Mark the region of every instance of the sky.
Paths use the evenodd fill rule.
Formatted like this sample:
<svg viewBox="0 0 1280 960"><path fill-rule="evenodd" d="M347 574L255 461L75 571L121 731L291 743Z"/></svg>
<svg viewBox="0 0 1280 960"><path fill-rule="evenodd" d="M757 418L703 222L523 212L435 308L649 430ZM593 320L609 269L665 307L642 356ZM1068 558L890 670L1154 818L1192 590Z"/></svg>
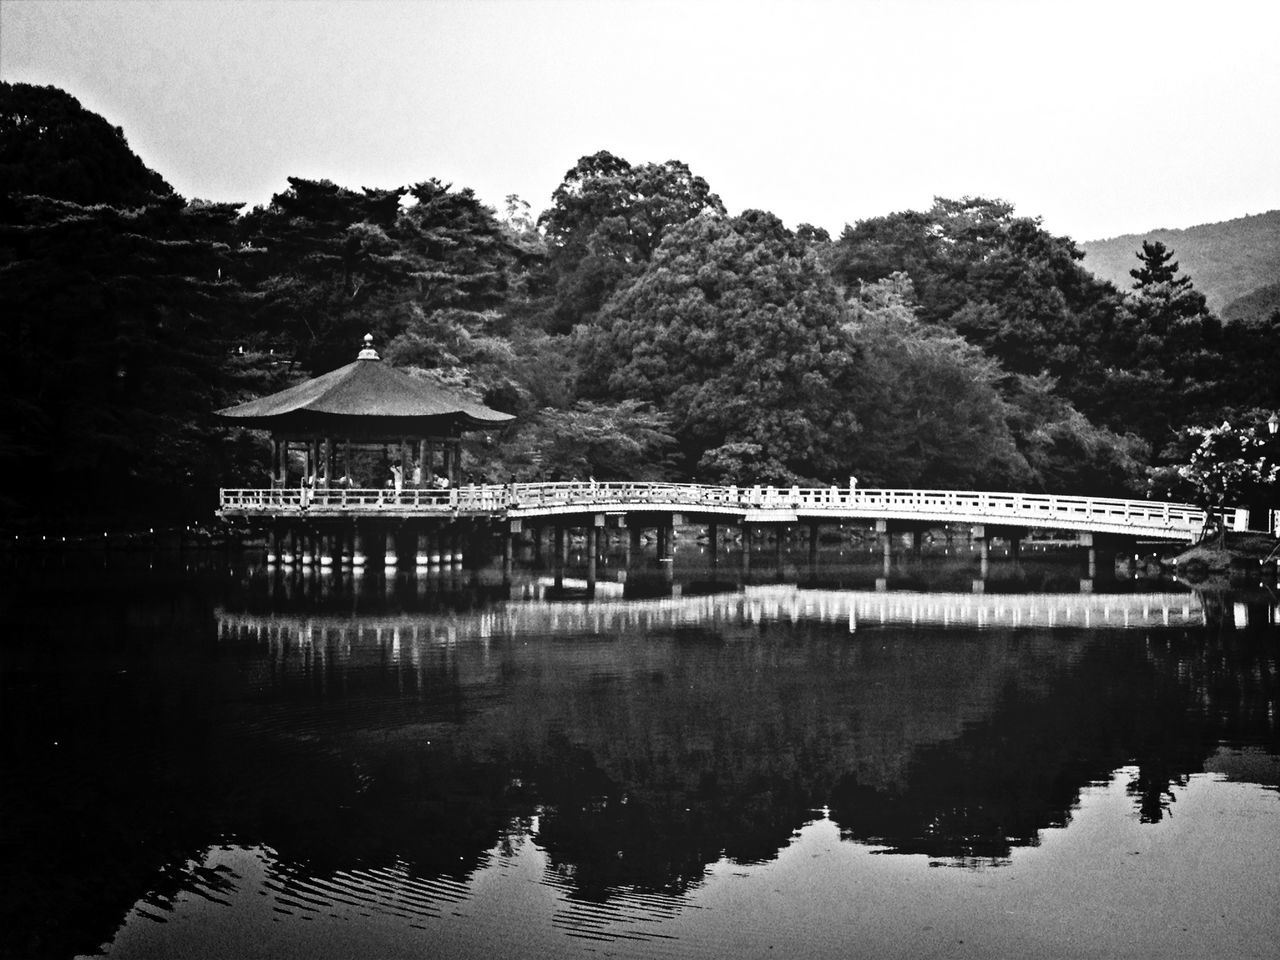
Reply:
<svg viewBox="0 0 1280 960"><path fill-rule="evenodd" d="M836 233L846 224L900 210L928 208L934 196L1000 198L1078 241L1213 222L1280 208L1280 4L1272 0L1052 0L919 0L774 3L612 0L472 0L468 2L320 0L0 0L0 80L60 86L124 131L134 151L186 197L264 204L294 176L329 179L348 187L394 187L437 177L501 210L514 192L540 212L577 158L605 149L634 163L680 160L708 181L730 210L769 209L793 227L807 221Z"/></svg>

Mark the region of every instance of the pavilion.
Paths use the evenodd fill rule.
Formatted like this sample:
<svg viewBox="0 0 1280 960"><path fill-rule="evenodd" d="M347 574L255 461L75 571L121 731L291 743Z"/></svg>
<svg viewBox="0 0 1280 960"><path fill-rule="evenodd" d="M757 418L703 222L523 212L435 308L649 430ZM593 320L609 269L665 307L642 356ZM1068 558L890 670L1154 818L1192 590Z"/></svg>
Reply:
<svg viewBox="0 0 1280 960"><path fill-rule="evenodd" d="M272 480L270 490L222 490L220 517L266 527L268 558L329 565L338 560L363 565L367 548L383 544L386 565L395 565L402 539L419 564L461 559L457 541L468 523L491 522L497 513L484 492L460 502L462 437L465 430L500 427L516 419L448 388L408 374L383 362L366 334L363 348L352 363L274 394L215 412L217 416L238 426L270 431L272 448Z"/></svg>
<svg viewBox="0 0 1280 960"><path fill-rule="evenodd" d="M329 489L345 478L344 486L382 486L390 474L376 483L355 484L352 450L373 447L398 451L393 460L402 472L400 486L429 487L436 478L447 478L447 486L456 487L461 483L461 440L464 429L499 427L515 419L444 387L412 376L381 361L368 334L355 362L271 395L217 411L216 415L243 427L269 430L272 443L272 488L291 487L290 453L299 449L303 455L303 469L296 483Z"/></svg>

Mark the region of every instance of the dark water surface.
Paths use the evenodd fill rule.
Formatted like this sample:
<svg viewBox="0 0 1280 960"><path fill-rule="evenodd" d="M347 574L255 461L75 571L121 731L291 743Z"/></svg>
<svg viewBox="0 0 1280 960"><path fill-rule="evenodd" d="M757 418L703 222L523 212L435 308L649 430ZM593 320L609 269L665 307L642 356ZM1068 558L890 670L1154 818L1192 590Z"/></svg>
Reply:
<svg viewBox="0 0 1280 960"><path fill-rule="evenodd" d="M877 585L875 573L832 567L745 585L721 570L632 571L626 583L584 583L456 570L413 576L274 573L248 562L162 556L139 562L10 564L1 593L3 946L7 956L210 957L1276 957L1280 935L1280 632L1270 595L1197 594L1169 584L1115 583L1081 595L1075 570L1028 563L975 593L969 568L941 565Z"/></svg>

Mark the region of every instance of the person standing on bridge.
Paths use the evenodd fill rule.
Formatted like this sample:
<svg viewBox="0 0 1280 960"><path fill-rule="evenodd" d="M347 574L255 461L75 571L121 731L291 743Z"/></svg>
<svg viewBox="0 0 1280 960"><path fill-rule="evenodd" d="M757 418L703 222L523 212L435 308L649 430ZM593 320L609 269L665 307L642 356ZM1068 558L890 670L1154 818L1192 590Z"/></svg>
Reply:
<svg viewBox="0 0 1280 960"><path fill-rule="evenodd" d="M849 483L850 499L856 498L857 477L853 475L849 475Z"/></svg>

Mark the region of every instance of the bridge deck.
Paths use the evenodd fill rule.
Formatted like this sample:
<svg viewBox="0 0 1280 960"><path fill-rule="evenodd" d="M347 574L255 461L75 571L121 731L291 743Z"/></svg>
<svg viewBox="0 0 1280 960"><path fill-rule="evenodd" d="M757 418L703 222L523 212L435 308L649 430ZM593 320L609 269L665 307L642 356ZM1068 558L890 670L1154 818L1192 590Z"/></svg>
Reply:
<svg viewBox="0 0 1280 960"><path fill-rule="evenodd" d="M743 487L664 483L568 483L471 485L449 490L417 489L222 489L219 515L226 517L272 518L307 517L384 518L485 517L499 520L565 518L596 514L679 514L727 523L822 523L875 520L992 525L1120 535L1148 539L1194 542L1205 526L1206 512L1188 504L1102 498L997 492L880 489Z"/></svg>

